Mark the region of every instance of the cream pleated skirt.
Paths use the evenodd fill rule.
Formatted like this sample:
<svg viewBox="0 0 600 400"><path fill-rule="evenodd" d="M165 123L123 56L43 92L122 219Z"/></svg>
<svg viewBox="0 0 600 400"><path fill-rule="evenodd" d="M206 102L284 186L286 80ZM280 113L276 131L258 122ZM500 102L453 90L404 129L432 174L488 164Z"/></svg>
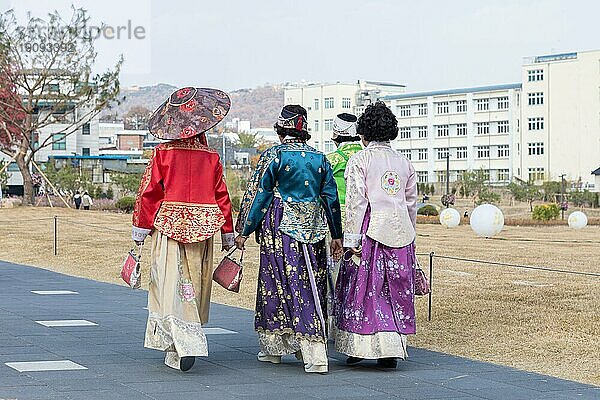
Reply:
<svg viewBox="0 0 600 400"><path fill-rule="evenodd" d="M202 327L208 320L212 283L213 261L213 239L191 244L180 243L156 231L152 236L152 248L148 303L149 314L147 324L144 347L166 351L165 364L173 368L179 369L179 358L189 356L208 356L207 340Z"/></svg>

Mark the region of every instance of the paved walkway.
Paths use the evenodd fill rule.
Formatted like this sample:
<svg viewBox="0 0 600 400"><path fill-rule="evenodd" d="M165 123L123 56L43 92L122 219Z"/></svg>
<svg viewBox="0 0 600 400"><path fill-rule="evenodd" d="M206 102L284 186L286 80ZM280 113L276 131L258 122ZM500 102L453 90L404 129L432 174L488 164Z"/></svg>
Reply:
<svg viewBox="0 0 600 400"><path fill-rule="evenodd" d="M146 293L115 285L67 276L36 268L0 262L0 399L127 399L131 400L144 399L286 399L457 399L600 399L600 388L415 348L409 349L410 360L400 363L396 371L377 370L375 364L352 367L344 365L345 356L331 353L330 373L326 375L309 375L304 373L299 362L290 356L282 365L263 364L256 360L257 343L252 324L252 313L246 310L214 304L211 310L211 322L207 330L211 356L198 360L191 371L184 373L164 367L162 353L142 348L146 314Z"/></svg>

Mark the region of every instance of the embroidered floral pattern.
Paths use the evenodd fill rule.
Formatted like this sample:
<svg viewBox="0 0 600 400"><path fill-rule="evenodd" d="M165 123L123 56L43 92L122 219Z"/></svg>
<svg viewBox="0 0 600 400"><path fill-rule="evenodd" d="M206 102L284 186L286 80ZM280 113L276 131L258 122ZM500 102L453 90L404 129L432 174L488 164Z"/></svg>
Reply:
<svg viewBox="0 0 600 400"><path fill-rule="evenodd" d="M290 198L283 206L283 216L279 229L284 233L301 242L308 243L316 243L325 238L328 231L324 210L320 203L316 202L292 202Z"/></svg>
<svg viewBox="0 0 600 400"><path fill-rule="evenodd" d="M381 179L381 187L387 194L391 196L395 196L399 192L402 187L400 178L395 171L386 171Z"/></svg>
<svg viewBox="0 0 600 400"><path fill-rule="evenodd" d="M176 93L177 98L181 98L180 99L185 97L188 96L191 91L191 89L189 88L185 88L178 90Z"/></svg>
<svg viewBox="0 0 600 400"><path fill-rule="evenodd" d="M168 202L163 202L154 221L154 227L167 236L181 243L191 243L203 241L213 236L225 223L225 218L217 205L212 205L208 204L204 205L184 203Z"/></svg>
<svg viewBox="0 0 600 400"><path fill-rule="evenodd" d="M183 112L192 112L195 108L197 104L197 102L193 99L192 99L178 107Z"/></svg>
<svg viewBox="0 0 600 400"><path fill-rule="evenodd" d="M163 317L156 313L150 312L147 324L144 347L164 351L168 349L175 349L179 357L192 356L208 356L208 347L206 337L200 322L190 322L183 320L171 315Z"/></svg>

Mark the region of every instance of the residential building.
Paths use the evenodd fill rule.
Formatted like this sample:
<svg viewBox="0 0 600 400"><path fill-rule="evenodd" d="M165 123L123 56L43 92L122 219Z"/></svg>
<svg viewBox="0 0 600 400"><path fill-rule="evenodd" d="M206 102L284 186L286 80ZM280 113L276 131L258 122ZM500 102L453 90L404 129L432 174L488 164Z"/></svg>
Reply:
<svg viewBox="0 0 600 400"><path fill-rule="evenodd" d="M405 86L399 84L359 80L355 83L327 83L290 85L284 89L284 104L299 104L306 108L308 113L308 129L312 137L309 141L310 145L321 151L328 153L335 150L335 145L331 139L333 127L333 121L336 115L344 112L360 115L366 106L372 102L384 96L405 92Z"/></svg>
<svg viewBox="0 0 600 400"><path fill-rule="evenodd" d="M105 149L116 148L117 132L124 131L124 122L99 122L99 150Z"/></svg>
<svg viewBox="0 0 600 400"><path fill-rule="evenodd" d="M445 155L450 155L450 180L454 182L462 171L484 168L491 183L505 183L514 178L539 183L548 180L558 181L563 173L568 181L581 181L584 188L600 191L594 175L589 173L597 168L600 156L600 50L527 57L522 66L522 83L393 95L382 98L397 116L399 123L399 134L394 146L412 159L420 182L444 183L446 178Z"/></svg>
<svg viewBox="0 0 600 400"><path fill-rule="evenodd" d="M523 98L521 114L521 144L523 149L517 161L517 168L523 172L519 175L522 179L551 180L560 180L560 176L564 174L566 180L575 181L581 179L583 187L600 191L600 186L594 182L594 177L590 172L598 167L600 160L600 50L595 50L530 57L525 58L522 67L522 88Z"/></svg>
<svg viewBox="0 0 600 400"><path fill-rule="evenodd" d="M510 84L392 95L382 98L398 118L399 135L392 145L413 162L420 183L444 183L446 179L446 158L450 156L450 181L456 181L463 171L484 169L491 183L508 183L511 177L518 172L514 170L516 146L515 140L519 129L521 83Z"/></svg>

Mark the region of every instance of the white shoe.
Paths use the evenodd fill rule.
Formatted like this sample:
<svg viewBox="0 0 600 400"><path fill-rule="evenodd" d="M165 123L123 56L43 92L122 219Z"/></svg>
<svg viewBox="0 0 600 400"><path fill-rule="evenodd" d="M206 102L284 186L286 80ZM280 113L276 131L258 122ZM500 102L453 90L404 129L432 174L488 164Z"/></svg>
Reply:
<svg viewBox="0 0 600 400"><path fill-rule="evenodd" d="M323 374L328 372L328 366L326 365L306 364L304 366L305 372L310 373L316 373Z"/></svg>
<svg viewBox="0 0 600 400"><path fill-rule="evenodd" d="M259 352L257 356L258 360L262 362L269 362L275 364L280 364L281 362L281 356L276 356L268 355L262 352Z"/></svg>

